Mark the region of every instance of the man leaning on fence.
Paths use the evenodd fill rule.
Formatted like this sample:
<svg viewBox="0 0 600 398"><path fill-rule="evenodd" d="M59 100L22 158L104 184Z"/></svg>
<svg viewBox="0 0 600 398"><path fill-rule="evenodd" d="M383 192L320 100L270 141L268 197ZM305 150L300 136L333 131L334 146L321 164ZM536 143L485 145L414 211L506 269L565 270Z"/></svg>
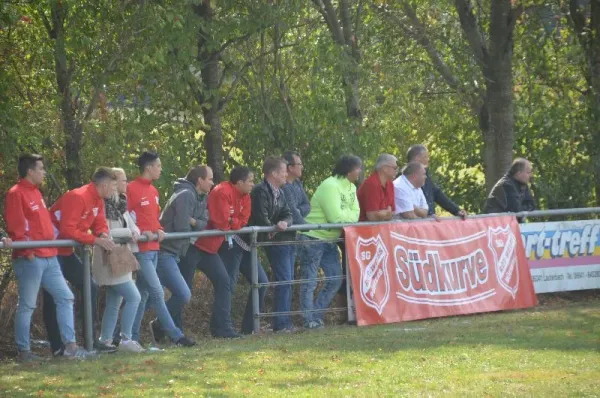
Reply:
<svg viewBox="0 0 600 398"><path fill-rule="evenodd" d="M27 362L42 359L30 352L30 328L32 314L35 308L40 285L44 288L52 299L52 303L44 304L54 306L54 321L58 320L57 326L60 345L64 344L64 357L84 359L91 354L77 346L74 325L73 303L74 297L65 280L56 256L58 251L55 247L13 250L13 264L18 286L18 307L15 320L15 339L18 351L19 360ZM45 240L54 240L54 229L49 212L38 188L42 183L46 174L42 157L38 155L24 154L19 157L18 168L20 180L7 193L5 205L5 218L10 239L15 242ZM3 243L10 243L3 239Z"/></svg>
<svg viewBox="0 0 600 398"><path fill-rule="evenodd" d="M410 147L407 153L407 163L418 162L425 166L426 176L425 184L421 188L427 203L428 213L427 211L427 216L431 216L435 215L436 204L438 204L445 210L452 214L452 215L461 217L464 219L467 215L466 211L462 209L450 199L445 194L437 184L433 181L431 173L429 169L429 153L426 147L421 144L417 144Z"/></svg>
<svg viewBox="0 0 600 398"><path fill-rule="evenodd" d="M532 176L533 168L531 162L523 158L519 158L514 160L507 174L500 179L492 189L488 196L484 205L483 213L498 213L511 212L516 213L524 211L531 211L535 210L535 203L528 186ZM523 218L519 218L519 222L524 222Z"/></svg>
<svg viewBox="0 0 600 398"><path fill-rule="evenodd" d="M342 283L342 279L334 279L326 280L316 299L314 295L317 285L318 268L322 268L326 277L338 277L342 276L340 253L335 242L329 241L337 239L341 236L341 229L332 230L316 230L300 233L300 239L303 243L300 247L301 268L302 278L312 280L301 285L300 294L300 300L301 308L304 312L305 327L311 329L324 327L322 310L327 309ZM362 168L362 162L360 158L350 155L344 155L338 161L333 171L332 176L323 181L316 190L311 200L311 210L306 219L307 224L342 223L352 223L358 221L360 212L355 183L358 179Z"/></svg>
<svg viewBox="0 0 600 398"><path fill-rule="evenodd" d="M152 182L159 179L162 171L161 160L156 152L143 152L138 159L138 166L141 174L127 186L127 208L142 234L153 240L155 233L158 237L157 241L139 242L138 246L139 252L135 254L140 266L137 275L136 284L141 296L141 301L133 324L132 337L136 341L140 342L140 330L147 303L152 306L161 324L169 338L178 346L190 347L196 344L184 336L183 332L175 325L165 303L164 292L156 271L160 244L164 240L165 233L159 221L160 211L158 190L153 186Z"/></svg>
<svg viewBox="0 0 600 398"><path fill-rule="evenodd" d="M190 169L185 178L179 178L174 184L172 194L160 217L160 221L166 233L200 231L205 229L208 221L207 196L214 184L212 168L201 164ZM183 330L182 309L191 299L191 290L179 267L180 260L184 257L190 245L196 238L175 240L165 240L161 242L158 260L157 273L162 285L171 291L171 296L166 303L168 309L175 324L179 329ZM155 341L161 341L165 334L158 319L151 322L150 328Z"/></svg>
<svg viewBox="0 0 600 398"><path fill-rule="evenodd" d="M428 217L428 204L421 188L424 184L426 180L426 170L422 163L414 161L407 164L402 171L402 174L393 182L394 190L396 213L398 217L406 219L416 219Z"/></svg>
<svg viewBox="0 0 600 398"><path fill-rule="evenodd" d="M210 330L213 337L230 339L242 337L233 330L231 318L231 305L232 291L230 285L230 276L222 259L218 253L225 240L224 236L214 236L212 237L201 237L189 248L185 256L180 263L181 271L191 289L194 273L197 268L207 276L213 285L214 298L210 322ZM247 224L250 214L250 193L254 185L254 174L249 168L242 166L237 166L232 169L228 181L222 182L215 187L208 196L208 206L209 218L207 229L218 229L223 231L238 230ZM230 238L227 243L232 249L236 243Z"/></svg>
<svg viewBox="0 0 600 398"><path fill-rule="evenodd" d="M357 191L357 195L360 207L360 216L359 221L390 221L395 213L394 191L394 187L392 182L398 171L397 158L390 154L382 154L377 158L375 168L373 172L361 185Z"/></svg>
<svg viewBox="0 0 600 398"><path fill-rule="evenodd" d="M251 194L251 214L248 226L275 227L277 232L258 234L257 239L260 242L274 243L293 240L295 233L285 232L292 223L292 214L281 188L286 183L287 173L287 162L282 158L270 156L266 158L263 164L263 181L254 187ZM276 276L276 280L282 279L282 274L286 273L290 265L289 252L278 245L273 246L269 245L264 247L268 260ZM252 310L251 295L249 296L241 332L247 334L252 332ZM291 295L284 297L279 285L275 288L274 303L275 311L284 310L285 302L291 301ZM240 271L250 283L252 273L250 261L242 261ZM259 309L263 313L264 296L266 292L266 286L259 288ZM274 331L282 331L287 328L291 330L291 323L284 325L279 324L277 319L273 321ZM260 263L258 263L259 283L267 283L268 280ZM237 275L233 274L232 292L234 288ZM248 245L250 236L246 234L243 238ZM249 255L246 260L250 260Z"/></svg>
<svg viewBox="0 0 600 398"><path fill-rule="evenodd" d="M79 188L74 189L64 194L52 206L50 210L52 221L60 239L71 239L85 245L95 245L110 251L115 245L109 237L105 213L104 199L109 198L114 194L117 185L116 176L110 168L100 167L94 172L91 182ZM84 269L80 259L71 247L58 249L58 259L64 276L79 292L83 292L84 280ZM64 351L57 325L55 307L51 297L45 289L44 298L43 317L52 351L55 356L63 355ZM97 286L95 282L90 279L91 295L91 310L92 328L94 339L94 346L96 350L109 352L114 351L115 347L104 347L95 340L95 333ZM81 293L81 304L84 309L84 295ZM86 326L85 311L80 311Z"/></svg>
<svg viewBox="0 0 600 398"><path fill-rule="evenodd" d="M282 155L287 164L287 182L280 188L285 196L289 208L292 213L293 221L294 225L306 224L305 218L310 211L310 203L301 181L301 179L304 167L299 152L287 151ZM271 256L275 253L281 260L278 266L271 263L273 269L275 281L278 282L290 281L294 280L295 265L297 250L297 245L284 245L274 246L269 249ZM274 306L274 312L287 312L291 310L292 293L293 289L291 284L289 285L279 285L274 288L275 295ZM294 331L292 321L290 316L282 315L273 318L273 330L278 331L287 332ZM296 233L290 233L290 240L296 240Z"/></svg>

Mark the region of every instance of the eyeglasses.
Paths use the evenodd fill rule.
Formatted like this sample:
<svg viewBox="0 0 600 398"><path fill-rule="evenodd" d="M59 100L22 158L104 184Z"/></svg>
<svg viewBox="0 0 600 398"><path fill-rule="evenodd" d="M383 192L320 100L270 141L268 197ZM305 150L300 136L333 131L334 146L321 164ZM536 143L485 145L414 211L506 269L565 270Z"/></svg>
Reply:
<svg viewBox="0 0 600 398"><path fill-rule="evenodd" d="M389 167L393 169L394 170L398 170L399 167L396 165L394 166L390 165L386 165L384 166Z"/></svg>

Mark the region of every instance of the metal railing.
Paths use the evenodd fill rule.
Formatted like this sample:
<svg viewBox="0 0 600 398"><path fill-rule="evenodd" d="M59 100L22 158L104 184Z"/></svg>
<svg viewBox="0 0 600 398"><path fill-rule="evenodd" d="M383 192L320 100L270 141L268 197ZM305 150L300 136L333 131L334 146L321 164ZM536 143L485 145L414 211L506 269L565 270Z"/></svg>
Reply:
<svg viewBox="0 0 600 398"><path fill-rule="evenodd" d="M283 315L298 315L308 312L325 312L322 310L261 313L259 309L259 288L288 284L301 284L309 282L341 279L346 277L326 277L279 282L273 282L258 284L258 247L279 244L310 244L310 242L296 240L284 242L257 242L258 233L278 232L275 227L246 227L239 230L231 231L210 230L194 232L179 232L166 234L164 240L171 240L218 236L225 236L245 234L250 234L252 307L254 316L254 322L253 329L257 334L260 330L260 318ZM73 240L53 240L49 241L15 241L9 249L28 249L50 247L83 247L82 261L84 274L83 288L85 325L84 329L85 347L90 351L93 347L93 339L91 301L91 279L90 246L85 246ZM600 206L591 208L581 208L546 210L540 210L528 212L493 214L469 215L468 218L480 218L510 215L517 217L534 218L540 217L567 216L600 213ZM416 222L433 219L427 219L386 221L382 222L341 223L333 224L313 224L293 225L286 231L305 231L329 229L342 229L347 226L363 225L382 225L403 222ZM342 308L332 308L325 310L330 312L347 310L347 306ZM457 219L459 217L439 217L439 221ZM344 239L331 239L326 242L340 242ZM143 242L149 239L145 236L141 236L139 241ZM123 243L127 241L123 239L115 239L116 242ZM0 249L7 249L1 242ZM150 240L157 240L156 235ZM323 243L324 239L316 242Z"/></svg>

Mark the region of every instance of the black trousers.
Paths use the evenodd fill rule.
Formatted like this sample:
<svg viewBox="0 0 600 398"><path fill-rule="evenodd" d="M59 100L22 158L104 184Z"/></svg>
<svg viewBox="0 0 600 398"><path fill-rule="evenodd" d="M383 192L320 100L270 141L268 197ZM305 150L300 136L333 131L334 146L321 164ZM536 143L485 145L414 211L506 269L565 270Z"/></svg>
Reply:
<svg viewBox="0 0 600 398"><path fill-rule="evenodd" d="M205 252L191 245L186 254L179 263L179 268L191 291L193 286L193 280L196 268L206 275L213 285L214 291L214 299L210 322L210 330L212 335L217 337L227 335L233 333L233 329L231 317L231 297L230 278L226 268L221 258L218 254L213 254Z"/></svg>

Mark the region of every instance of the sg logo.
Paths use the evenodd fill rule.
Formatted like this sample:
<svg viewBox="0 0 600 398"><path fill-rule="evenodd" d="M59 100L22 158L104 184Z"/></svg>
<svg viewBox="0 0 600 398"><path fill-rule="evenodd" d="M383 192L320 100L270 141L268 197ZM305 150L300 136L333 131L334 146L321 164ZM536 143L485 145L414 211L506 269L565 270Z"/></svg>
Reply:
<svg viewBox="0 0 600 398"><path fill-rule="evenodd" d="M362 251L361 254L361 260L369 261L371 258L371 252L367 251Z"/></svg>

